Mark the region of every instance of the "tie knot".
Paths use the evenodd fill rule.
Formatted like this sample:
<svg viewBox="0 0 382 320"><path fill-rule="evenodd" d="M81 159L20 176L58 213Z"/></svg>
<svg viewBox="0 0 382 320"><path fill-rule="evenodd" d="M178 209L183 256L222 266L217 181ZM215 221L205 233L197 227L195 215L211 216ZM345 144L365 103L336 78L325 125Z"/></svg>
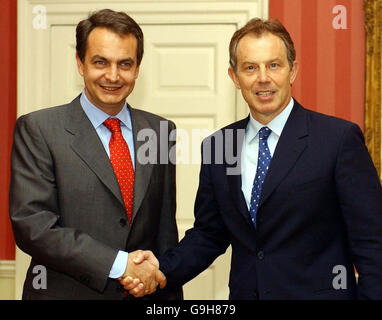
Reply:
<svg viewBox="0 0 382 320"><path fill-rule="evenodd" d="M120 124L120 120L116 118L109 118L104 121L104 125L112 132L119 132L121 131Z"/></svg>
<svg viewBox="0 0 382 320"><path fill-rule="evenodd" d="M259 139L262 140L267 140L272 131L267 127L262 127L259 131Z"/></svg>

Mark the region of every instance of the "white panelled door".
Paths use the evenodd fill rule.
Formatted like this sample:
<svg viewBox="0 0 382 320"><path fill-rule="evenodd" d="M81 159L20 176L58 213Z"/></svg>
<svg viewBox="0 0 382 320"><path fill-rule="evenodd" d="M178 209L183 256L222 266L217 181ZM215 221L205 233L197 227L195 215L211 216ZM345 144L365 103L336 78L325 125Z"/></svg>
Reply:
<svg viewBox="0 0 382 320"><path fill-rule="evenodd" d="M89 12L107 7L115 10L128 12L141 26L145 36L145 51L135 88L128 101L133 107L146 110L173 120L178 128L177 148L177 221L181 239L186 230L192 226L194 218L193 209L200 166L200 144L202 139L213 131L246 115L248 110L227 74L228 62L228 45L233 33L253 16L267 17L268 0L234 1L223 1L207 0L196 3L188 1L112 1L114 2L85 0L69 4L65 1L42 0L37 3L45 8L46 16L46 27L38 29L31 27L36 14L33 10L36 6L37 0L19 0L19 20L21 25L19 29L18 111L19 115L44 107L67 103L80 93L83 87L83 82L77 71L75 59L75 26L79 21L87 16ZM228 277L230 266L230 249L220 257L207 270L184 286L185 299L228 299ZM16 298L20 298L28 260L19 249L16 255Z"/></svg>
<svg viewBox="0 0 382 320"><path fill-rule="evenodd" d="M192 227L194 218L193 207L197 188L200 165L200 147L201 139L221 127L234 121L236 116L235 103L235 89L227 75L228 51L229 40L237 27L232 24L179 24L175 25L142 25L145 38L145 57L141 69L141 73L134 92L128 100L130 104L161 115L174 121L177 127L177 221L180 235L182 239L186 230ZM228 299L228 277L230 258L227 253L200 275L184 286L184 299Z"/></svg>

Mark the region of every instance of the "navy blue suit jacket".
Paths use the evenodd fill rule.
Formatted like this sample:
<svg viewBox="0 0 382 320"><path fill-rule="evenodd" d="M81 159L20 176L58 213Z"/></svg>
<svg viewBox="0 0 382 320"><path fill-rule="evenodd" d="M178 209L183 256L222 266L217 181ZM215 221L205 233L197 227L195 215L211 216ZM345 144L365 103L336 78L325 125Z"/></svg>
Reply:
<svg viewBox="0 0 382 320"><path fill-rule="evenodd" d="M243 134L249 118L234 123L217 132L203 142L203 162L200 173L200 180L195 203L195 223L178 246L160 257L160 267L167 277L169 287L184 284L206 268L231 245L232 257L229 283L230 299L346 299L367 298L382 299L382 188L375 168L368 153L361 130L354 123L307 110L296 102L280 137L264 183L258 212L256 229L252 225L241 188L241 174L227 175L227 170L239 165ZM232 151L239 158L235 164L227 156L222 162L219 155L222 146L225 156ZM354 265L359 273L358 286L355 278ZM211 161L206 161L206 151L211 151ZM346 281L342 278L346 270ZM340 290L333 282L341 285Z"/></svg>

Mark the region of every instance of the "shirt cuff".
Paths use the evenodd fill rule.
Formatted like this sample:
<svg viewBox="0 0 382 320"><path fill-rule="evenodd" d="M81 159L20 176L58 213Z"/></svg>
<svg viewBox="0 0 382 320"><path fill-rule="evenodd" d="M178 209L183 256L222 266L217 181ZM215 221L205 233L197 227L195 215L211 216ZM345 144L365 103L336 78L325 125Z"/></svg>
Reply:
<svg viewBox="0 0 382 320"><path fill-rule="evenodd" d="M119 251L111 269L109 275L110 278L117 278L121 277L124 273L126 269L128 258L128 253L124 251L119 250Z"/></svg>

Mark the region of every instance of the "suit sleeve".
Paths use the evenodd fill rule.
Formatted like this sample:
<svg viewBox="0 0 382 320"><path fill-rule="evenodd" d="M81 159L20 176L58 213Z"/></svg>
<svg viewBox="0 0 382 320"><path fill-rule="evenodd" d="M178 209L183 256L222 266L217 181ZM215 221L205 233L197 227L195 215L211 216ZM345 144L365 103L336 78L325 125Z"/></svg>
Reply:
<svg viewBox="0 0 382 320"><path fill-rule="evenodd" d="M180 243L173 249L166 252L163 256L159 257L160 268L167 278L168 287L183 285L195 277L209 266L217 257L225 252L229 245L228 233L224 224L220 216L215 198L215 193L211 179L211 165L203 164L203 153L202 156L202 164L199 179L199 185L195 202L195 220L193 228L189 229Z"/></svg>
<svg viewBox="0 0 382 320"><path fill-rule="evenodd" d="M337 192L339 197L343 218L347 227L350 244L350 248L353 258L354 263L359 275L358 284L358 297L361 299L382 299L382 188L375 168L364 143L364 139L361 131L358 126L352 124L344 134L343 141L337 160L336 169L336 176Z"/></svg>
<svg viewBox="0 0 382 320"><path fill-rule="evenodd" d="M94 239L79 230L60 226L60 214L53 157L45 140L38 122L37 117L30 115L19 118L15 126L11 161L10 206L10 216L16 243L20 249L32 256L34 260L40 264L71 276L86 285L101 292L103 291L112 265L117 254L117 250L113 249Z"/></svg>
<svg viewBox="0 0 382 320"><path fill-rule="evenodd" d="M173 157L169 156L168 163L165 167L163 190L163 194L166 195L163 199L160 215L160 225L157 240L157 253L160 255L169 249L177 245L178 241L178 231L176 223L176 169ZM169 121L169 133L167 137L169 149L168 150L171 154L175 149L175 139L173 136L175 132L175 124Z"/></svg>
<svg viewBox="0 0 382 320"><path fill-rule="evenodd" d="M176 130L175 124L168 120L169 127L168 134L166 138L168 145L168 164L165 165L163 193L165 195L160 212L160 224L157 239L157 249L156 251L157 255L161 255L168 250L176 246L179 240L178 235L178 230L176 222L176 170L175 163L176 165L175 152ZM183 299L183 292L181 286L170 288L166 288L163 290L158 290L158 294L156 295L156 299L165 300L179 300Z"/></svg>

